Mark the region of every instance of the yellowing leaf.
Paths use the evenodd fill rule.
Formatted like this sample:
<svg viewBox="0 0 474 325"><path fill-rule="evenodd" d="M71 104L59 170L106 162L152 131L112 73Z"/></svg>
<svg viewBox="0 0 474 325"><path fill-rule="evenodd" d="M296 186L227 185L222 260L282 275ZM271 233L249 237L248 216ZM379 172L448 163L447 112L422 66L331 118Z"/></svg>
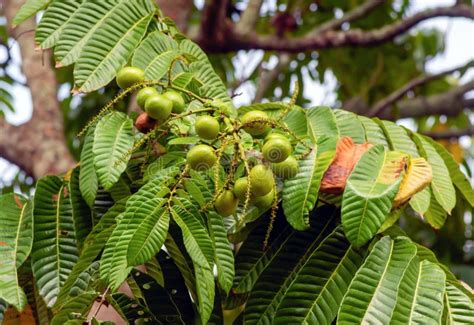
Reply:
<svg viewBox="0 0 474 325"><path fill-rule="evenodd" d="M429 185L432 179L432 171L431 167L428 163L424 158L412 158L409 162L407 170L394 201L393 206L395 208L405 203L415 194L423 190L427 186Z"/></svg>

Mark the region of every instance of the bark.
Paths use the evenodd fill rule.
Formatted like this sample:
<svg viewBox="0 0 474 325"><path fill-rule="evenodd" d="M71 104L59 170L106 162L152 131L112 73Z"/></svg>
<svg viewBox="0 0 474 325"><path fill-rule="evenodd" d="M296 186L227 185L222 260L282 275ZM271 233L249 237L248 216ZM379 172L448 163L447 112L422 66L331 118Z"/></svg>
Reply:
<svg viewBox="0 0 474 325"><path fill-rule="evenodd" d="M4 13L7 19L9 35L17 41L21 50L22 62L22 68L27 80L27 84L31 91L33 106L33 114L30 121L20 126L9 125L6 121L0 119L0 156L17 165L28 174L36 179L47 174L56 174L64 172L74 166L74 161L66 145L63 126L63 118L57 98L57 83L51 63L50 53L35 51L34 35L33 31L36 25L33 18L14 29L10 26L15 14L23 3L23 0L9 0L4 3Z"/></svg>
<svg viewBox="0 0 474 325"><path fill-rule="evenodd" d="M238 32L232 24L226 24L224 32L226 36L223 42L219 39L202 39L198 38L197 41L209 51L218 52L228 52L240 50L258 49L289 52L302 52L313 50L333 48L349 46L374 46L392 40L396 37L405 33L418 24L423 21L437 17L462 17L470 19L474 19L474 7L467 5L456 5L454 6L429 9L397 22L375 30L369 30L351 29L346 31L330 30L324 30L321 32L311 32L304 36L295 38L281 37L277 35L262 35L255 32L243 34ZM374 9L369 6L367 10ZM335 23L337 26L340 22ZM359 17L355 14L355 18Z"/></svg>

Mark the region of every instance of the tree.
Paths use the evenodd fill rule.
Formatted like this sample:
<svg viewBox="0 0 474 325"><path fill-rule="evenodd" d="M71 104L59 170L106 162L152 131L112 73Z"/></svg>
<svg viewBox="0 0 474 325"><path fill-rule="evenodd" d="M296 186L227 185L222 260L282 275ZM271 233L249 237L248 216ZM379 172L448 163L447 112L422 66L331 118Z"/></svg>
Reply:
<svg viewBox="0 0 474 325"><path fill-rule="evenodd" d="M226 88L202 49L179 32L173 21L164 17L150 0L70 2L27 1L15 18L17 24L45 8L34 39L42 48L53 48L56 61L63 65L74 64L75 92L93 93L104 86L108 95L115 95L81 132L85 137L78 166L61 175L39 178L32 198L10 193L2 196L4 267L0 295L5 303L34 314L37 319L57 323L95 321L104 304L112 306L124 319L180 323L222 323L224 311L233 310L243 322L338 323L391 322L471 323L474 316L472 293L426 248L412 241L395 223L401 215L415 210L434 228L440 229L458 201L473 206L474 190L454 159L439 143L391 123L325 107L300 108L299 85L284 90L287 100L234 108ZM330 20L301 38L286 38L286 29L291 27L292 16L282 12L274 20L279 34L278 38L252 33L261 1L252 1L237 25L227 21L227 2L209 1L205 7L200 32L194 38L208 52L258 48L293 51L352 45L370 45L391 39L422 20L441 15L472 17L472 7L463 4L429 11L392 24L379 31L333 30L357 19L383 4L375 0L347 11L341 18ZM379 115L415 87L437 77L420 77L385 99L367 97L373 115ZM431 105L418 107L434 111L449 100L464 106L469 83L429 98ZM135 100L124 101L136 92L139 104L144 87L158 100L141 102L147 113L122 113ZM417 98L400 103L400 115L405 107L415 107ZM354 90L340 89L340 98L349 98ZM108 84L116 77L122 91ZM122 293L125 280L133 294ZM290 61L291 54L281 55L280 62ZM179 100L186 101L186 110L181 113ZM244 190L236 191L242 176L248 177L240 182ZM354 111L366 103L358 100ZM212 135L214 120L218 135ZM266 87L273 88L269 75Z"/></svg>

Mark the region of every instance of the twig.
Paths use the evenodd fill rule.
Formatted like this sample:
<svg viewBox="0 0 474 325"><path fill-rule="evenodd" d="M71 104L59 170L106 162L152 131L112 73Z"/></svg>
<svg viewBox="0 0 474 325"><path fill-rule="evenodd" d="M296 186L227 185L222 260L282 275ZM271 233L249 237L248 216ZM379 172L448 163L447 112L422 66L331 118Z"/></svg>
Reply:
<svg viewBox="0 0 474 325"><path fill-rule="evenodd" d="M462 70L466 70L474 66L474 59L466 64L447 70L437 74L420 76L410 81L401 88L395 91L388 96L382 99L376 103L367 115L371 117L380 115L383 111L389 107L394 103L400 99L410 91L419 86L440 78L452 73Z"/></svg>

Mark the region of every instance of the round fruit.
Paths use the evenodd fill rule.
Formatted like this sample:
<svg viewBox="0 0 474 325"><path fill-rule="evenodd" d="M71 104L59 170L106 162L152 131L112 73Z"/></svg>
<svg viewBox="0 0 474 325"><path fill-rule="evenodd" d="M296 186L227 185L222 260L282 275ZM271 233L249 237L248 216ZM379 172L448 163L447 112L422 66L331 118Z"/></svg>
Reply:
<svg viewBox="0 0 474 325"><path fill-rule="evenodd" d="M237 179L234 184L234 193L237 198L243 202L244 202L247 194L248 183L248 179L247 177L243 177L238 179Z"/></svg>
<svg viewBox="0 0 474 325"><path fill-rule="evenodd" d="M186 104L184 99L181 94L175 91L171 90L168 91L164 93L165 98L166 97L173 103L172 112L175 113L179 114L183 112L186 108Z"/></svg>
<svg viewBox="0 0 474 325"><path fill-rule="evenodd" d="M269 134L265 137L265 142L267 142L271 140L271 139L280 138L278 139L288 140L288 139L284 134L276 132L273 132Z"/></svg>
<svg viewBox="0 0 474 325"><path fill-rule="evenodd" d="M256 165L251 169L250 174L250 181L252 194L256 196L263 196L269 193L273 189L274 185L274 180L272 171L267 167L263 165Z"/></svg>
<svg viewBox="0 0 474 325"><path fill-rule="evenodd" d="M139 68L133 67L123 67L117 74L116 81L119 87L123 89L126 89L138 83L143 82L145 78L145 74L143 70Z"/></svg>
<svg viewBox="0 0 474 325"><path fill-rule="evenodd" d="M271 130L271 128L266 128L264 132L261 134L257 135L253 135L253 138L258 139L264 139L270 134Z"/></svg>
<svg viewBox="0 0 474 325"><path fill-rule="evenodd" d="M144 112L139 115L135 122L135 126L139 131L143 133L147 133L151 130L157 125L157 121L148 116L148 114Z"/></svg>
<svg viewBox="0 0 474 325"><path fill-rule="evenodd" d="M137 104L143 109L145 108L145 104L148 98L149 98L152 96L157 95L159 94L157 90L155 88L151 87L146 87L144 88L143 88L138 92L136 100L137 100Z"/></svg>
<svg viewBox="0 0 474 325"><path fill-rule="evenodd" d="M145 103L145 110L148 114L148 115L157 120L161 121L165 121L170 115L172 110L173 104L168 98L161 94L157 94L149 97Z"/></svg>
<svg viewBox="0 0 474 325"><path fill-rule="evenodd" d="M214 204L216 210L221 216L226 217L233 214L236 210L238 205L239 200L234 195L234 194L232 190L224 190L217 198Z"/></svg>
<svg viewBox="0 0 474 325"><path fill-rule="evenodd" d="M216 138L218 136L220 128L219 122L213 117L207 115L203 115L198 117L195 124L195 130L198 135L203 139L208 140L212 140Z"/></svg>
<svg viewBox="0 0 474 325"><path fill-rule="evenodd" d="M213 148L207 145L201 144L195 146L191 148L187 154L187 161L191 168L195 170L202 171L206 170L213 166L217 160L217 156L216 156Z"/></svg>
<svg viewBox="0 0 474 325"><path fill-rule="evenodd" d="M263 155L265 159L271 162L278 163L286 160L292 151L292 147L289 141L290 140L278 138L273 138L265 143L262 150Z"/></svg>
<svg viewBox="0 0 474 325"><path fill-rule="evenodd" d="M262 210L265 210L271 207L275 196L275 194L274 189L267 194L263 196L257 197L254 199L253 204L257 207Z"/></svg>
<svg viewBox="0 0 474 325"><path fill-rule="evenodd" d="M274 163L272 164L272 168L275 174L279 177L286 179L294 177L298 172L299 168L298 162L293 156L289 156L285 161L278 163Z"/></svg>
<svg viewBox="0 0 474 325"><path fill-rule="evenodd" d="M242 121L244 124L253 123L243 129L252 135L257 136L262 134L265 133L268 128L266 123L262 122L258 122L252 123L253 121L266 120L268 119L268 115L263 111L251 111L247 113L242 117Z"/></svg>

